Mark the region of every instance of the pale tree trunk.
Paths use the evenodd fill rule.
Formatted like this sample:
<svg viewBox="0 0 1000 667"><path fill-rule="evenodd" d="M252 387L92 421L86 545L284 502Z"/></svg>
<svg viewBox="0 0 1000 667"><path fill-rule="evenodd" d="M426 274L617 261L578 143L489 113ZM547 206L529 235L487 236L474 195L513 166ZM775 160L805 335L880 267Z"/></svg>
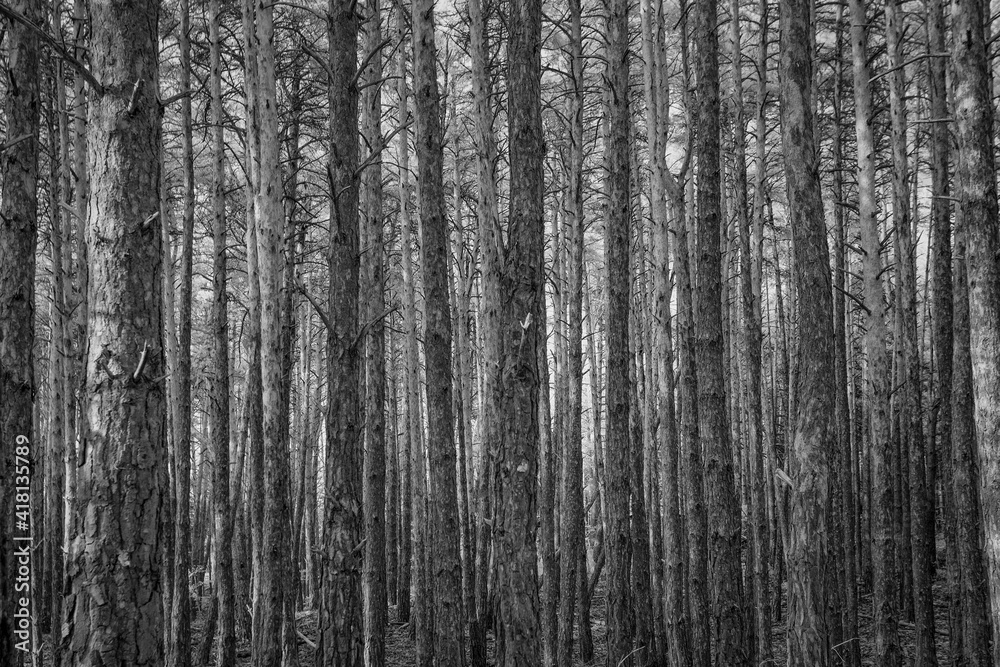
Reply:
<svg viewBox="0 0 1000 667"><path fill-rule="evenodd" d="M979 0L953 0L952 11L954 42L952 61L955 68L955 113L961 175L958 191L966 233L969 296L970 347L975 403L975 420L980 469L981 502L989 596L993 619L993 661L1000 661L1000 509L1000 367L1000 263L1000 236L996 223L998 216L995 161L993 151L993 111L984 27L990 6Z"/></svg>
<svg viewBox="0 0 1000 667"><path fill-rule="evenodd" d="M256 7L256 30L254 38L257 42L259 145L260 157L254 207L256 217L257 247L259 265L261 346L261 383L263 414L262 472L263 486L252 490L263 496L263 504L260 545L259 593L256 597L260 612L255 609L252 663L254 667L282 664L282 636L286 573L289 566L287 509L288 495L286 430L282 423L285 412L282 407L283 370L281 320L281 301L285 220L282 204L283 190L281 184L279 131L276 86L273 7L258 0Z"/></svg>
<svg viewBox="0 0 1000 667"><path fill-rule="evenodd" d="M253 611L243 618L253 634L254 617L260 613L258 604L262 553L261 544L261 528L263 521L263 494L259 491L263 486L263 429L262 418L260 299L260 285L258 280L247 279L248 318L246 339L248 363L246 381L246 447L248 451L248 501L244 513L251 543L250 572L243 571L234 583L241 589L240 599L253 603ZM257 218L255 207L255 194L258 188L260 155L258 136L259 132L257 42L255 38L255 0L244 0L242 11L245 68L244 77L246 104L246 173L247 207L245 240L247 276L258 276Z"/></svg>
<svg viewBox="0 0 1000 667"><path fill-rule="evenodd" d="M740 522L726 401L725 361L723 354L721 225L721 194L719 69L717 23L717 5L715 0L696 0L695 62L697 105L697 129L696 152L698 168L697 200L698 206L695 335L698 411L698 445L704 449L708 515L712 529L709 534L709 552L711 556L711 610L717 632L715 653L720 664L741 664L747 660L749 647L740 568Z"/></svg>
<svg viewBox="0 0 1000 667"><path fill-rule="evenodd" d="M500 232L496 175L495 170L497 150L491 101L492 90L486 27L486 18L481 0L468 0L470 23L470 51L472 75L472 93L474 105L476 157L478 190L477 209L480 255L481 291L479 325L482 337L482 361L484 373L480 415L483 449L476 485L477 507L476 536L476 604L475 619L470 630L470 656L474 665L486 661L486 629L489 615L488 584L492 532L487 523L492 514L492 484L496 454L496 444L499 440L498 379L495 371L500 361L499 314L500 293L499 278L499 254Z"/></svg>
<svg viewBox="0 0 1000 667"><path fill-rule="evenodd" d="M991 664L990 644L991 626L984 555L981 534L980 476L981 472L976 450L970 329L969 286L967 271L967 235L963 208L956 217L954 265L953 374L951 452L953 493L956 510L956 533L959 579L958 583L962 642L956 663L979 667ZM959 180L965 176L959 168Z"/></svg>
<svg viewBox="0 0 1000 667"><path fill-rule="evenodd" d="M87 231L89 269L86 384L83 396L85 414L77 494L86 535L99 530L103 538L94 544L75 539L68 557L66 619L72 629L65 644L72 665L130 664L138 666L163 664L163 609L161 601L161 522L169 494L164 443L165 413L162 311L159 194L160 107L157 97L157 2L136 2L114 7L98 3L91 7L93 72L105 91L90 98L89 132L93 145L106 147L112 154L92 153L88 168L95 187L90 191ZM120 558L129 553L127 566Z"/></svg>
<svg viewBox="0 0 1000 667"><path fill-rule="evenodd" d="M177 347L176 359L177 393L173 398L175 409L173 436L173 449L175 532L173 587L171 618L171 643L166 647L168 667L191 667L191 610L188 580L191 567L191 419L191 359L194 211L194 168L191 105L191 95L181 98L181 139L182 205ZM179 88L186 92L191 86L190 0L181 0L179 10Z"/></svg>
<svg viewBox="0 0 1000 667"><path fill-rule="evenodd" d="M387 615L385 534L386 530L385 341L383 318L384 302L382 175L382 152L384 143L381 132L382 99L381 95L382 61L381 14L378 0L369 0L366 4L365 49L370 60L363 74L362 130L367 147L366 164L362 177L361 207L364 212L364 223L361 233L361 267L365 333L364 348L365 361L363 493L364 511L364 559L362 575L362 592L364 601L365 661L372 666L385 663L385 639Z"/></svg>
<svg viewBox="0 0 1000 667"><path fill-rule="evenodd" d="M360 419L359 355L355 341L359 332L359 208L357 171L359 162L357 63L359 21L353 1L331 0L329 7L330 82L329 87L331 156L327 168L331 185L330 224L327 366L330 408L327 413L327 451L323 529L322 582L317 649L318 661L354 667L363 664L364 636L362 617L362 554L359 548L362 538L362 437Z"/></svg>
<svg viewBox="0 0 1000 667"><path fill-rule="evenodd" d="M628 104L628 3L624 0L608 0L605 4L604 34L607 57L605 98L604 103L608 120L605 126L605 196L606 200L605 247L608 282L608 367L606 480L607 522L605 537L608 567L608 659L611 664L632 667L631 563L632 551L629 511L630 486L629 427L628 329L630 304L629 228L631 215L629 143L630 123Z"/></svg>
<svg viewBox="0 0 1000 667"><path fill-rule="evenodd" d="M559 543L559 562L560 580L557 641L555 664L559 667L568 667L571 663L573 640L573 622L580 579L586 579L586 556L580 569L579 552L586 553L584 517L582 431L582 316L584 229L583 188L583 70L581 0L570 0L570 37L568 69L570 73L571 90L569 103L570 149L567 179L567 213L568 237L566 261L567 314L567 361L566 374L567 402L564 445L560 474L562 495Z"/></svg>
<svg viewBox="0 0 1000 667"><path fill-rule="evenodd" d="M0 558L0 666L17 664L21 654L13 645L28 638L14 632L23 629L15 615L15 604L24 594L16 590L19 566L26 559L17 552L31 542L20 541L31 536L31 523L22 511L27 501L28 487L41 488L45 477L39 463L44 449L42 443L33 441L33 412L35 393L34 353L35 281L35 254L37 237L39 124L38 37L30 28L11 20L2 26L8 31L5 46L8 58L6 67L7 83L3 105L6 132L0 158L0 328L0 393L4 405L0 424ZM39 0L23 0L12 4L12 8L30 21L38 22L43 14ZM32 616L43 610L31 608ZM42 572L34 571L36 579Z"/></svg>
<svg viewBox="0 0 1000 667"><path fill-rule="evenodd" d="M462 621L461 566L458 540L459 529L452 402L451 355L452 329L449 293L449 263L447 219L445 213L443 177L443 136L436 68L433 0L416 0L413 5L414 92L421 240L421 262L423 270L425 302L424 332L427 390L429 483L426 496L430 505L428 559L434 566L427 568L433 575L427 586L433 590L434 659L441 664L460 666L464 664L464 625Z"/></svg>
<svg viewBox="0 0 1000 667"><path fill-rule="evenodd" d="M836 448L834 339L832 325L832 287L815 136L813 129L813 73L811 53L806 50L814 30L809 18L810 0L782 0L780 7L782 80L780 94L782 141L793 244L794 283L798 298L799 350L809 350L800 360L800 387L795 418L795 433L788 456L792 489L789 540L787 546L788 588L788 661L790 665L816 665L829 663L829 619L825 618L827 599L833 591L826 590L828 561L828 515L830 487L829 454Z"/></svg>
<svg viewBox="0 0 1000 667"><path fill-rule="evenodd" d="M397 36L399 43L397 92L398 102L398 172L400 207L399 217L403 316L402 370L403 404L405 409L403 445L400 449L401 510L400 533L400 570L398 592L397 620L404 623L409 622L411 607L411 583L413 561L414 533L422 529L418 523L414 528L413 514L415 505L412 490L414 476L412 458L413 442L419 439L418 378L415 321L415 303L412 268L411 224L410 215L409 128L408 93L406 81L406 24L408 20L401 7L397 11Z"/></svg>
<svg viewBox="0 0 1000 667"><path fill-rule="evenodd" d="M213 251L212 349L214 372L211 397L212 443L214 455L212 478L214 517L214 553L215 573L213 587L218 599L220 644L218 664L222 667L235 667L236 655L234 581L232 567L232 543L233 531L229 465L230 427L227 285L225 178L224 112L222 99L221 42L220 34L221 14L220 0L210 0L210 40L212 139L213 165L212 216Z"/></svg>
<svg viewBox="0 0 1000 667"><path fill-rule="evenodd" d="M889 424L889 363L886 347L885 301L881 281L881 245L876 215L875 146L872 119L871 71L867 53L867 18L865 4L860 0L849 0L855 104L855 127L858 149L858 193L865 308L867 312L864 344L869 402L869 420L873 486L871 499L874 585L873 595L876 661L889 667L895 667L901 663L897 623L895 564L896 554L892 525L893 490L890 469L893 461Z"/></svg>

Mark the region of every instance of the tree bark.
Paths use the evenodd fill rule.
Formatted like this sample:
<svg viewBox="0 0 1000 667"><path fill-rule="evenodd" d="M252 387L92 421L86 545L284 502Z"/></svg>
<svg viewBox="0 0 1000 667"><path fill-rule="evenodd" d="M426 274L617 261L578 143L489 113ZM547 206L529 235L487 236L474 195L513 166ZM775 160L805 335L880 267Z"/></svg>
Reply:
<svg viewBox="0 0 1000 667"><path fill-rule="evenodd" d="M834 340L831 277L813 121L813 81L812 54L805 48L811 41L810 2L806 0L783 0L780 5L782 82L780 92L782 141L793 244L795 285L798 298L799 349L809 351L800 358L800 385L794 438L789 456L791 479L790 539L787 548L788 584L788 660L790 665L828 664L829 658L829 621L826 617L826 582L830 470L829 453L836 449Z"/></svg>
<svg viewBox="0 0 1000 667"><path fill-rule="evenodd" d="M30 542L31 530L30 511L23 508L28 502L29 486L39 490L44 482L41 442L34 442L33 411L35 397L34 348L35 290L35 255L37 235L39 130L40 100L38 74L39 47L37 34L22 24L11 21L6 25L7 79L3 104L6 135L0 158L0 334L0 393L4 406L0 422L0 582L0 666L14 665L21 659L15 645L28 637L20 634L24 628L14 613L22 611L16 602L27 597L19 571L25 559L18 551ZM11 4L14 9L30 20L39 21L43 14L39 0L22 0ZM42 611L28 604L32 616ZM40 578L41 572L35 571L32 576Z"/></svg>
<svg viewBox="0 0 1000 667"><path fill-rule="evenodd" d="M386 527L385 340L383 319L385 306L384 288L382 158L384 143L381 130L382 98L381 94L382 62L381 14L378 0L368 0L365 7L366 18L364 51L370 60L363 73L362 130L367 147L366 166L362 175L361 207L364 212L364 223L361 235L361 268L365 334L364 347L365 362L364 451L363 457L364 555L362 578L365 637L365 663L378 666L385 662L385 643L387 616L386 571Z"/></svg>
<svg viewBox="0 0 1000 667"><path fill-rule="evenodd" d="M628 6L626 0L608 0L605 4L606 73L605 108L608 120L605 129L605 193L606 201L605 248L608 282L608 338L606 479L607 523L605 537L608 567L608 664L632 667L633 631L630 579L632 547L629 515L630 481L629 438L628 330L630 303L629 233L631 213L629 145L630 123L628 103Z"/></svg>
<svg viewBox="0 0 1000 667"><path fill-rule="evenodd" d="M218 599L220 646L218 664L222 667L236 667L235 609L232 549L233 527L230 499L230 400L227 292L227 283L225 175L224 112L222 99L221 22L221 0L211 0L209 10L210 51L213 176L212 203L213 263L213 296L211 314L213 337L212 351L214 371L211 410L213 453L212 486L213 490L215 575L213 587Z"/></svg>
<svg viewBox="0 0 1000 667"><path fill-rule="evenodd" d="M895 565L896 554L892 523L893 494L891 468L893 458L889 424L889 363L886 346L885 302L882 285L881 243L876 215L875 146L872 119L871 71L867 53L867 17L865 5L861 0L849 0L855 104L855 127L858 149L858 193L865 308L867 312L864 344L869 402L869 420L873 486L871 500L874 586L875 656L880 664L895 667L901 664L897 622Z"/></svg>
<svg viewBox="0 0 1000 667"><path fill-rule="evenodd" d="M698 444L704 451L709 525L708 544L711 557L711 609L717 631L715 653L720 664L744 664L749 658L740 558L740 510L736 493L730 430L726 402L725 361L723 357L721 224L721 194L719 69L716 0L696 0L695 62L697 105L697 128L696 151L698 170L697 197L698 201L695 342L697 364Z"/></svg>
<svg viewBox="0 0 1000 667"><path fill-rule="evenodd" d="M586 556L581 571L579 553L586 553L583 495L582 388L583 369L582 344L583 256L584 249L583 134L583 66L581 0L569 0L570 24L569 66L571 87L569 118L570 149L567 179L567 214L568 236L566 266L568 303L566 387L568 391L565 440L560 474L562 490L559 563L560 580L557 647L555 664L559 667L568 667L571 663L573 640L573 622L580 576L586 577Z"/></svg>
<svg viewBox="0 0 1000 667"><path fill-rule="evenodd" d="M157 98L157 36L158 2L136 2L117 6L97 4L91 7L92 27L91 63L105 93L90 96L89 130L91 143L103 150L90 152L88 168L94 187L90 190L87 238L89 270L86 380L78 494L84 520L68 557L65 645L72 665L159 665L163 663L163 617L161 577L161 522L169 494L166 475L164 375L159 204L160 107Z"/></svg>
<svg viewBox="0 0 1000 667"><path fill-rule="evenodd" d="M989 14L989 5L978 0L952 0L953 60L955 71L955 113L961 175L958 191L967 238L967 264L969 295L970 348L975 404L975 420L980 469L980 496L985 544L986 571L993 619L993 659L1000 662L1000 583L1000 396L1000 262L1000 236L996 224L998 212L995 159L993 153L993 110L990 91L990 75L984 26Z"/></svg>
<svg viewBox="0 0 1000 667"><path fill-rule="evenodd" d="M357 171L359 162L357 63L359 20L351 0L331 0L329 7L330 83L329 87L331 155L327 168L331 187L328 315L331 325L328 331L327 354L330 409L327 414L327 446L321 592L317 653L323 663L354 667L363 664L364 638L361 591L362 567L360 546L363 534L361 473L363 464L359 387L360 356L355 342L359 333L359 203Z"/></svg>
<svg viewBox="0 0 1000 667"><path fill-rule="evenodd" d="M436 68L433 0L415 0L413 7L414 93L421 236L421 263L423 271L425 303L424 333L427 391L429 483L426 495L430 506L429 545L432 578L427 584L433 589L434 659L441 664L464 666L464 625L462 621L461 566L457 536L459 532L452 402L451 355L452 329L449 293L449 261L447 219L445 215L443 176L443 136Z"/></svg>

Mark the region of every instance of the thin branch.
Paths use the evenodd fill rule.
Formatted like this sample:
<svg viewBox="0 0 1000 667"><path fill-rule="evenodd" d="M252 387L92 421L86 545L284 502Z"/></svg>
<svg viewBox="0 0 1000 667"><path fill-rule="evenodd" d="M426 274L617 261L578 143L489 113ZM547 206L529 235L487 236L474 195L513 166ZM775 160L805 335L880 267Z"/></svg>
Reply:
<svg viewBox="0 0 1000 667"><path fill-rule="evenodd" d="M58 53L61 58L73 65L97 93L104 94L104 88L82 62L66 50L64 46L45 30L12 8L4 2L0 2L0 15L1 15L28 28L37 34Z"/></svg>

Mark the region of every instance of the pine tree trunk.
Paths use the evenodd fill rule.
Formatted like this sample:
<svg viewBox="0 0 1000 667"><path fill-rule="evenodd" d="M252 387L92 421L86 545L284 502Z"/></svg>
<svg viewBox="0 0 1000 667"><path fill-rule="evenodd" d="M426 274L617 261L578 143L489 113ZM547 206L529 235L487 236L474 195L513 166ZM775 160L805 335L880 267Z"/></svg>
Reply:
<svg viewBox="0 0 1000 667"><path fill-rule="evenodd" d="M40 464L44 448L33 432L33 411L36 387L34 370L35 270L38 206L37 182L38 178L40 94L38 77L39 51L38 36L29 28L14 21L4 23L7 79L3 104L6 135L0 158L0 327L0 393L4 405L0 422L0 586L0 666L17 664L21 655L14 645L30 639L15 613L24 611L14 602L26 597L19 569L26 559L22 552L31 542L30 510L25 510L29 486L39 490L44 482L44 472ZM43 14L39 0L22 0L12 3L12 8L29 20L39 21ZM32 572L37 586L41 571ZM32 616L43 610L30 606ZM42 515L32 519L40 524Z"/></svg>
<svg viewBox="0 0 1000 667"><path fill-rule="evenodd" d="M381 133L382 100L381 95L382 62L381 14L378 0L369 0L366 4L365 50L370 59L363 75L362 129L367 147L366 166L362 175L361 207L364 212L364 224L361 235L362 262L361 267L365 333L364 349L365 361L364 375L365 381L363 487L364 517L364 561L362 575L362 591L364 602L365 658L366 664L379 665L385 663L385 640L387 617L386 572L386 525L385 340L383 318L385 306L384 287L382 161L383 139Z"/></svg>
<svg viewBox="0 0 1000 667"><path fill-rule="evenodd" d="M164 433L166 415L163 352L159 193L160 107L157 98L157 2L136 2L116 7L97 3L91 7L93 74L104 86L104 94L90 97L89 133L93 145L111 149L113 157L91 153L88 168L95 187L90 191L87 238L89 269L86 384L83 395L84 422L77 499L87 520L80 527L87 535L99 530L104 539L88 546L82 539L75 540L68 557L67 650L73 665L159 665L163 663L163 609L161 601L161 522L169 494ZM127 567L120 561L123 553L130 554Z"/></svg>
<svg viewBox="0 0 1000 667"><path fill-rule="evenodd" d="M166 647L168 667L191 667L191 605L188 579L191 568L191 440L192 384L191 375L194 209L194 165L191 108L191 95L181 98L181 147L182 199L181 244L176 365L176 385L178 393L174 396L175 414L173 445L175 532L173 588L171 618L171 643ZM181 90L190 90L191 57L190 30L190 0L181 0L179 10L179 85Z"/></svg>
<svg viewBox="0 0 1000 667"><path fill-rule="evenodd" d="M944 121L949 114L946 81L946 60L942 57L929 58L927 65L931 127L930 131L931 151L930 164L932 184L930 261L931 285L932 348L934 363L931 423L935 429L932 434L940 463L942 523L946 547L947 570L946 575L949 603L948 628L950 657L957 660L962 651L961 597L959 583L956 521L957 508L954 502L951 453L952 447L953 305L952 259L950 185L950 126ZM944 0L927 0L925 4L928 52L945 54ZM930 494L933 499L935 490L931 488Z"/></svg>
<svg viewBox="0 0 1000 667"><path fill-rule="evenodd" d="M984 27L990 12L988 4L974 0L952 0L954 46L952 60L955 70L955 113L961 175L958 191L967 238L967 265L969 293L970 351L975 402L975 420L980 469L981 500L989 599L993 617L993 661L1000 661L1000 516L1000 356L1000 267L997 261L1000 250L1000 235L997 228L998 209L993 148L993 111Z"/></svg>
<svg viewBox="0 0 1000 667"><path fill-rule="evenodd" d="M508 75L511 184L508 242L502 256L503 270L500 276L499 320L500 364L497 374L500 437L498 466L496 471L497 517L494 529L498 544L497 558L501 624L504 638L504 666L538 664L541 658L539 589L536 565L536 480L539 440L540 351L545 342L543 167L544 152L541 115L541 2L537 0L514 0L507 20L510 29Z"/></svg>
<svg viewBox="0 0 1000 667"><path fill-rule="evenodd" d="M829 663L830 619L825 618L827 608L827 568L834 566L827 554L828 500L830 493L830 453L836 449L836 409L832 293L831 277L813 121L813 79L812 56L805 48L815 27L810 23L810 0L783 0L780 5L782 82L780 95L782 139L793 245L794 282L798 299L799 349L809 351L800 358L800 385L792 450L788 453L791 483L790 539L787 548L788 586L788 661L791 666Z"/></svg>
<svg viewBox="0 0 1000 667"><path fill-rule="evenodd" d="M747 661L749 645L743 598L740 558L740 510L736 493L729 420L727 416L725 366L723 354L721 224L719 63L718 58L717 5L715 0L696 0L695 62L697 103L697 130L696 151L698 168L697 277L697 297L695 320L698 411L698 445L704 449L709 523L712 527L708 544L711 557L711 607L714 624L718 629L715 651L720 664L742 664Z"/></svg>
<svg viewBox="0 0 1000 667"><path fill-rule="evenodd" d="M961 631L962 641L957 663L978 667L991 664L990 646L991 624L987 587L988 582L980 533L982 525L980 486L981 467L977 458L973 395L974 391L971 352L967 238L964 206L956 216L955 237L953 336L953 374L951 453L953 490L956 512ZM958 173L959 179L965 178L961 164Z"/></svg>
<svg viewBox="0 0 1000 667"><path fill-rule="evenodd" d="M628 331L630 304L629 228L631 215L629 147L630 122L628 104L628 8L626 0L610 0L606 3L605 32L607 60L606 73L605 107L608 120L605 131L605 195L606 199L605 246L608 282L608 357L606 482L607 520L605 539L608 567L607 611L609 663L625 667L632 666L631 564L632 550L629 511L630 488L629 433L630 400L628 370Z"/></svg>
<svg viewBox="0 0 1000 667"><path fill-rule="evenodd" d="M411 266L412 256L410 213L409 130L408 91L406 81L406 26L408 20L401 7L397 14L397 34L400 45L398 60L398 146L400 205L400 242L404 334L402 356L402 370L403 404L405 409L404 430L404 442L400 452L401 503L399 601L397 620L404 623L409 622L411 607L411 580L413 571L414 535L423 528L413 520L415 505L413 486L414 475L412 453L419 438L420 426L419 419L418 368L415 321L414 279Z"/></svg>
<svg viewBox="0 0 1000 667"><path fill-rule="evenodd" d="M889 422L889 361L886 348L885 302L882 285L881 243L876 215L875 146L872 119L871 71L867 53L867 18L865 4L860 0L850 0L850 11L855 107L855 130L857 139L859 219L861 239L865 306L867 311L864 350L867 359L866 372L869 395L869 432L872 468L871 477L872 554L874 583L873 595L876 661L889 667L901 665L897 621L895 565L896 557L892 521L893 494L891 468L893 458Z"/></svg>
<svg viewBox="0 0 1000 667"><path fill-rule="evenodd" d="M559 667L569 667L572 657L574 617L580 580L586 578L586 555L583 489L582 394L583 365L582 354L582 316L584 231L583 186L583 70L581 5L580 0L571 0L569 4L570 16L570 39L568 68L571 73L571 91L569 103L570 149L568 172L567 213L568 237L566 262L567 314L567 358L566 377L567 401L565 442L560 473L562 495L559 543L559 562L560 580L557 647L555 664ZM580 552L584 555L581 569Z"/></svg>
<svg viewBox="0 0 1000 667"><path fill-rule="evenodd" d="M227 293L227 263L226 250L227 236L225 198L224 112L222 98L221 41L220 35L221 13L220 0L210 0L210 42L213 173L212 209L213 259L213 296L211 313L213 336L212 350L214 371L211 407L213 462L214 549L215 575L213 586L218 600L220 645L218 664L222 667L236 667L235 608L232 548L233 532L232 509L230 502L229 448L230 444L230 401Z"/></svg>
<svg viewBox="0 0 1000 667"><path fill-rule="evenodd" d="M470 631L470 656L473 664L482 664L486 659L486 630L489 616L488 585L492 532L486 522L492 519L493 479L495 475L496 445L499 441L498 377L495 371L500 362L499 313L500 298L498 250L500 239L497 186L495 170L497 150L491 101L492 89L486 26L489 4L485 8L480 0L468 0L470 23L470 54L472 65L472 92L474 107L478 193L477 210L480 253L481 292L479 322L482 339L483 389L481 396L481 413L483 452L477 481L476 568L476 606L475 620Z"/></svg>
<svg viewBox="0 0 1000 667"><path fill-rule="evenodd" d="M330 408L327 415L326 493L323 526L322 582L317 649L320 661L353 667L363 664L364 640L361 591L362 554L357 548L362 539L362 437L360 419L359 353L355 341L359 332L359 220L357 168L359 163L358 92L356 81L359 22L353 1L331 0L329 31L331 82L329 88L331 156L327 169L332 186L330 243L328 259L330 268L329 316L327 355Z"/></svg>
<svg viewBox="0 0 1000 667"><path fill-rule="evenodd" d="M451 358L452 327L449 297L449 261L447 220L445 216L443 174L443 137L436 69L433 0L416 0L413 6L414 94L421 238L421 265L423 270L425 303L424 332L427 390L429 484L426 494L430 505L428 559L434 565L428 569L434 574L428 584L433 591L434 661L458 667L464 664L464 631L461 612L461 565L458 542L455 538L459 533L452 399Z"/></svg>

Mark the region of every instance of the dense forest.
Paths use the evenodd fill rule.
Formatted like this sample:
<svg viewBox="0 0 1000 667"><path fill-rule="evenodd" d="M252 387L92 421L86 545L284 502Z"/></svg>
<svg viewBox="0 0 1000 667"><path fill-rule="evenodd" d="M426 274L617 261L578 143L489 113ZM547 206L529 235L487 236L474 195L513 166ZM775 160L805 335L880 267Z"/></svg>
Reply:
<svg viewBox="0 0 1000 667"><path fill-rule="evenodd" d="M993 9L987 0L199 0L0 0L0 667L572 666L1000 666L1000 245L994 112L1000 63Z"/></svg>

